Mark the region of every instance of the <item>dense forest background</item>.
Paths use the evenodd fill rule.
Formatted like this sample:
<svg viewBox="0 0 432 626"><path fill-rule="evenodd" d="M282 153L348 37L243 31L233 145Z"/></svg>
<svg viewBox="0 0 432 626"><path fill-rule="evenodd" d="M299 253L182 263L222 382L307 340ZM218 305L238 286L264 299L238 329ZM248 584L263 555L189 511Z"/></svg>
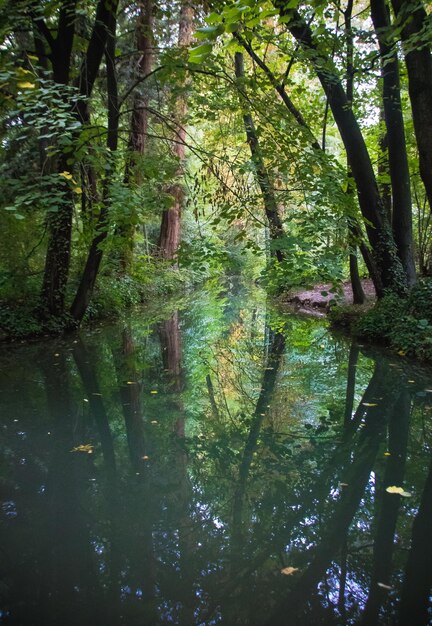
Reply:
<svg viewBox="0 0 432 626"><path fill-rule="evenodd" d="M0 189L0 326L6 338L77 327L85 317L105 316L187 284L242 271L277 292L323 281L337 286L350 276L355 304L365 301L359 277L370 276L380 303L362 325L371 337L385 336L398 318L396 348L425 357L432 357L432 283L422 279L432 273L432 59L431 54L432 20L429 8L416 0L321 2L239 0L223 2L155 1L18 0L0 2Z"/></svg>

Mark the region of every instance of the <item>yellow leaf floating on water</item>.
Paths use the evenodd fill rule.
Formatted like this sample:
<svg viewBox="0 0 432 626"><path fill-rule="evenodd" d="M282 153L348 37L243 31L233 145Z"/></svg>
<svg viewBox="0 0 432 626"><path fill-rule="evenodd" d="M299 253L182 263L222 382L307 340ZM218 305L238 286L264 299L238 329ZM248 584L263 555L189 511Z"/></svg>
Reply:
<svg viewBox="0 0 432 626"><path fill-rule="evenodd" d="M35 84L27 81L22 81L24 82L18 82L17 85L20 89L33 89L35 88Z"/></svg>
<svg viewBox="0 0 432 626"><path fill-rule="evenodd" d="M393 494L397 494L402 496L405 497L411 497L411 493L405 491L402 487L394 486L390 486L386 488L386 492Z"/></svg>
<svg viewBox="0 0 432 626"><path fill-rule="evenodd" d="M151 389L150 394L158 394L158 391L156 390L152 390Z"/></svg>
<svg viewBox="0 0 432 626"><path fill-rule="evenodd" d="M362 405L364 406L371 407L378 406L378 404L376 403L371 403L363 402Z"/></svg>
<svg viewBox="0 0 432 626"><path fill-rule="evenodd" d="M80 452L90 454L92 454L94 450L94 446L90 444L82 444L80 445L75 447L70 451L73 452Z"/></svg>
<svg viewBox="0 0 432 626"><path fill-rule="evenodd" d="M385 453L384 451L384 456L391 456L391 453L387 451Z"/></svg>
<svg viewBox="0 0 432 626"><path fill-rule="evenodd" d="M293 574L298 571L299 571L299 568L291 567L293 566L289 566L282 569L281 568L281 573L288 576Z"/></svg>
<svg viewBox="0 0 432 626"><path fill-rule="evenodd" d="M137 384L136 382L132 381L127 381L127 383L125 384L129 385L133 385Z"/></svg>

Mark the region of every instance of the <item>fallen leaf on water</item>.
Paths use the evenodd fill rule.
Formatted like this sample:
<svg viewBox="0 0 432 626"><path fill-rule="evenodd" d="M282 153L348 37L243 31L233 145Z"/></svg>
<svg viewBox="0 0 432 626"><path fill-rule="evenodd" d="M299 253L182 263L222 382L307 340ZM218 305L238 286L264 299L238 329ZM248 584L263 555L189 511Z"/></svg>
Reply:
<svg viewBox="0 0 432 626"><path fill-rule="evenodd" d="M151 424L158 424L158 421L157 420L153 420L152 419Z"/></svg>
<svg viewBox="0 0 432 626"><path fill-rule="evenodd" d="M415 383L415 380L408 380L408 383Z"/></svg>
<svg viewBox="0 0 432 626"><path fill-rule="evenodd" d="M152 394L156 394L159 392L156 390L151 390L150 393Z"/></svg>
<svg viewBox="0 0 432 626"><path fill-rule="evenodd" d="M392 454L390 452L386 451L385 453L384 451L384 456L389 456Z"/></svg>
<svg viewBox="0 0 432 626"><path fill-rule="evenodd" d="M378 404L376 403L371 403L363 402L362 405L369 407L378 406Z"/></svg>
<svg viewBox="0 0 432 626"><path fill-rule="evenodd" d="M289 566L282 569L281 568L281 573L284 575L291 575L300 570L299 569L299 568Z"/></svg>
<svg viewBox="0 0 432 626"><path fill-rule="evenodd" d="M388 590L392 590L392 587L383 583L379 582L378 581L377 585L382 588Z"/></svg>
<svg viewBox="0 0 432 626"><path fill-rule="evenodd" d="M70 451L73 452L81 452L89 454L92 454L94 450L94 446L90 444L82 444L80 445L75 447Z"/></svg>
<svg viewBox="0 0 432 626"><path fill-rule="evenodd" d="M132 385L138 384L134 381L126 381L128 382L125 384Z"/></svg>
<svg viewBox="0 0 432 626"><path fill-rule="evenodd" d="M405 491L402 487L394 486L390 486L386 488L386 492L393 494L397 494L402 496L405 497L411 497L411 493Z"/></svg>

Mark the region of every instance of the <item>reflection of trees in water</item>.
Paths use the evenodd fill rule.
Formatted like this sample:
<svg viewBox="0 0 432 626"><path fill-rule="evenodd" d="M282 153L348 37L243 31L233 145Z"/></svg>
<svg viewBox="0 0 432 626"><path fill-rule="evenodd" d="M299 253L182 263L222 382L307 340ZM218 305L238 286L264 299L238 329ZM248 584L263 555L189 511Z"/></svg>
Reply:
<svg viewBox="0 0 432 626"><path fill-rule="evenodd" d="M229 415L218 384L230 384L227 370L219 378L202 369L201 427L210 437L189 437L188 373L184 371L178 313L174 314L159 325L144 349L130 326L107 344L94 336L71 343L71 357L63 345L55 359L38 354L51 433L49 445L30 454L48 459L45 467L33 460L34 474L27 479L33 491L43 475L47 493L42 502L32 495L28 510L38 516L36 549L32 526L7 527L5 548L10 560L4 579L15 624L32 624L40 615L46 624L98 623L102 618L106 624L209 623L222 617L225 624L288 624L287 615L301 623L382 623L384 606L393 617L399 611L401 624L426 623L432 543L428 534L432 518L432 469L426 480L412 530L404 508L415 505L415 495L408 502L385 491L388 485L403 485L406 468L420 461L407 453L410 413L420 424L423 383L417 371L415 384L406 384L414 375L377 358L368 385L355 379L361 355L355 346L350 350L345 396L334 404L331 429L307 428L291 418L283 432L278 428L289 413L290 379L286 379L284 336L271 334L265 358L255 358L265 333L253 319L254 342L249 331L235 339L246 346L222 362L237 383L230 387ZM412 542L407 564L395 548L395 536L407 547L412 531ZM82 442L95 444L95 455L69 452ZM403 576L401 603L397 606L397 590L390 592L377 583L395 587ZM278 570L287 565L300 568L294 575L283 577ZM243 400L233 398L244 391L249 395ZM255 350L253 359L247 360L247 349ZM363 598L357 606L350 594ZM210 436L214 426L219 437Z"/></svg>

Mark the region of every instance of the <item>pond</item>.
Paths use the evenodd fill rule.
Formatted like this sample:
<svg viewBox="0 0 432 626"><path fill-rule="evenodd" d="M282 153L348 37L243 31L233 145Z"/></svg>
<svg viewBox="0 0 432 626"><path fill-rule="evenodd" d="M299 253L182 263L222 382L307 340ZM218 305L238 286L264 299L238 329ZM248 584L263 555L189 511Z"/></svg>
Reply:
<svg viewBox="0 0 432 626"><path fill-rule="evenodd" d="M432 370L331 334L322 320L274 312L258 288L203 290L174 303L157 303L117 324L94 327L66 338L2 347L0 359L0 426L1 446L0 625L180 625L426 624L431 620L430 591L432 580Z"/></svg>

